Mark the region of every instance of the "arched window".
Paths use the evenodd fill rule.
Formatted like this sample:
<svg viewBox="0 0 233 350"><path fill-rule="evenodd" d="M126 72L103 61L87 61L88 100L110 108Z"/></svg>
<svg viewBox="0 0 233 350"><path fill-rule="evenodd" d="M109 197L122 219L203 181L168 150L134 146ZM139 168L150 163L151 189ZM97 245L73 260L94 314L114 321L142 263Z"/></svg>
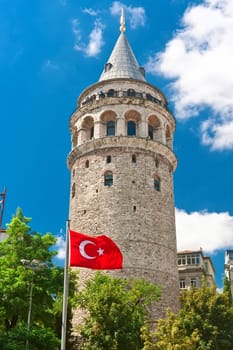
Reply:
<svg viewBox="0 0 233 350"><path fill-rule="evenodd" d="M107 136L115 136L115 121L111 120L107 122Z"/></svg>
<svg viewBox="0 0 233 350"><path fill-rule="evenodd" d="M93 138L94 136L94 120L92 116L86 116L83 121L81 127L81 133L80 137L82 141L83 142L87 141Z"/></svg>
<svg viewBox="0 0 233 350"><path fill-rule="evenodd" d="M128 120L127 127L127 135L130 136L136 136L136 124L135 122L130 120L129 122Z"/></svg>
<svg viewBox="0 0 233 350"><path fill-rule="evenodd" d="M160 191L160 180L158 176L155 176L154 181L154 188L156 191Z"/></svg>
<svg viewBox="0 0 233 350"><path fill-rule="evenodd" d="M112 186L113 184L113 176L112 172L109 171L105 173L104 176L104 186Z"/></svg>
<svg viewBox="0 0 233 350"><path fill-rule="evenodd" d="M115 90L114 89L110 89L107 93L107 97L114 97L115 95Z"/></svg>
<svg viewBox="0 0 233 350"><path fill-rule="evenodd" d="M151 140L153 140L154 130L153 126L149 124L148 127L148 135Z"/></svg>
<svg viewBox="0 0 233 350"><path fill-rule="evenodd" d="M127 91L127 95L131 97L135 97L135 90L133 89L128 89Z"/></svg>

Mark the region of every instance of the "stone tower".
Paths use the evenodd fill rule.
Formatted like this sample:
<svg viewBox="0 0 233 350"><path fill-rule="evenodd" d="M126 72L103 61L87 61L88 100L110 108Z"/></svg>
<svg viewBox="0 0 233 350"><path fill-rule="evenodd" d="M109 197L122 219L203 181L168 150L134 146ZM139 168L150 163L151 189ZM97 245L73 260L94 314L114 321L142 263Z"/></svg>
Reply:
<svg viewBox="0 0 233 350"><path fill-rule="evenodd" d="M167 306L177 310L178 280L174 207L173 173L177 165L177 161L172 149L173 145L173 134L175 130L175 121L168 109L166 99L160 90L146 81L144 69L139 66L125 34L124 15L121 19L120 35L106 64L98 82L84 90L78 99L77 108L71 117L70 126L72 137L72 149L68 156L68 165L71 172L70 211L70 227L74 230L91 235L105 234L114 240L121 249L124 259L124 265L123 270L113 272L119 276L145 278L163 286L162 299L158 311L160 315ZM80 272L83 279L91 272L84 269Z"/></svg>

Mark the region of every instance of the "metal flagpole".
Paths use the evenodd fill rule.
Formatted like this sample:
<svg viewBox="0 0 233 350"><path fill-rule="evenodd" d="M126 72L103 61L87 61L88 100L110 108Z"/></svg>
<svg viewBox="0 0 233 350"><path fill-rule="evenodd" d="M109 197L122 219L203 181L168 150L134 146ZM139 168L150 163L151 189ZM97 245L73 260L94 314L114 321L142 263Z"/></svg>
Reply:
<svg viewBox="0 0 233 350"><path fill-rule="evenodd" d="M64 278L63 297L63 301L62 320L61 339L61 350L65 350L66 348L66 338L67 318L67 310L68 300L69 280L68 272L69 256L69 236L70 222L71 221L67 220L66 225L66 252L65 259L64 274Z"/></svg>

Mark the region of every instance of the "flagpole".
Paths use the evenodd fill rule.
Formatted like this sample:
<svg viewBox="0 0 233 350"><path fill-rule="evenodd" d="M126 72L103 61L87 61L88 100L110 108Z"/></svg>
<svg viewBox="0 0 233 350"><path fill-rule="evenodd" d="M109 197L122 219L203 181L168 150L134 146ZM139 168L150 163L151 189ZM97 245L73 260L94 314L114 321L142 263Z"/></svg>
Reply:
<svg viewBox="0 0 233 350"><path fill-rule="evenodd" d="M67 312L68 300L69 280L68 272L69 258L69 236L70 222L71 221L67 220L66 225L66 252L65 257L64 274L64 278L63 297L63 302L62 319L61 338L61 350L66 350L66 338L67 318Z"/></svg>

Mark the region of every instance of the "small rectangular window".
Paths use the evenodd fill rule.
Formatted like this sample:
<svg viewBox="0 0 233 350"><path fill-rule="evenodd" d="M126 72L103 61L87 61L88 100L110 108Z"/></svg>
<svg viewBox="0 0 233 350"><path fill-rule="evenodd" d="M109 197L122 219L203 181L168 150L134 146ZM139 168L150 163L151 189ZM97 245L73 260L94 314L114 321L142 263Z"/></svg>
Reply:
<svg viewBox="0 0 233 350"><path fill-rule="evenodd" d="M192 288L197 288L197 281L196 277L192 277L190 280L190 284Z"/></svg>
<svg viewBox="0 0 233 350"><path fill-rule="evenodd" d="M106 159L106 163L111 163L111 156L109 154Z"/></svg>
<svg viewBox="0 0 233 350"><path fill-rule="evenodd" d="M136 155L134 153L132 156L132 162L135 163L136 163Z"/></svg>
<svg viewBox="0 0 233 350"><path fill-rule="evenodd" d="M180 279L179 283L180 289L185 289L186 287L185 283L185 279Z"/></svg>
<svg viewBox="0 0 233 350"><path fill-rule="evenodd" d="M113 184L113 177L112 173L108 173L104 175L104 186L112 186Z"/></svg>

